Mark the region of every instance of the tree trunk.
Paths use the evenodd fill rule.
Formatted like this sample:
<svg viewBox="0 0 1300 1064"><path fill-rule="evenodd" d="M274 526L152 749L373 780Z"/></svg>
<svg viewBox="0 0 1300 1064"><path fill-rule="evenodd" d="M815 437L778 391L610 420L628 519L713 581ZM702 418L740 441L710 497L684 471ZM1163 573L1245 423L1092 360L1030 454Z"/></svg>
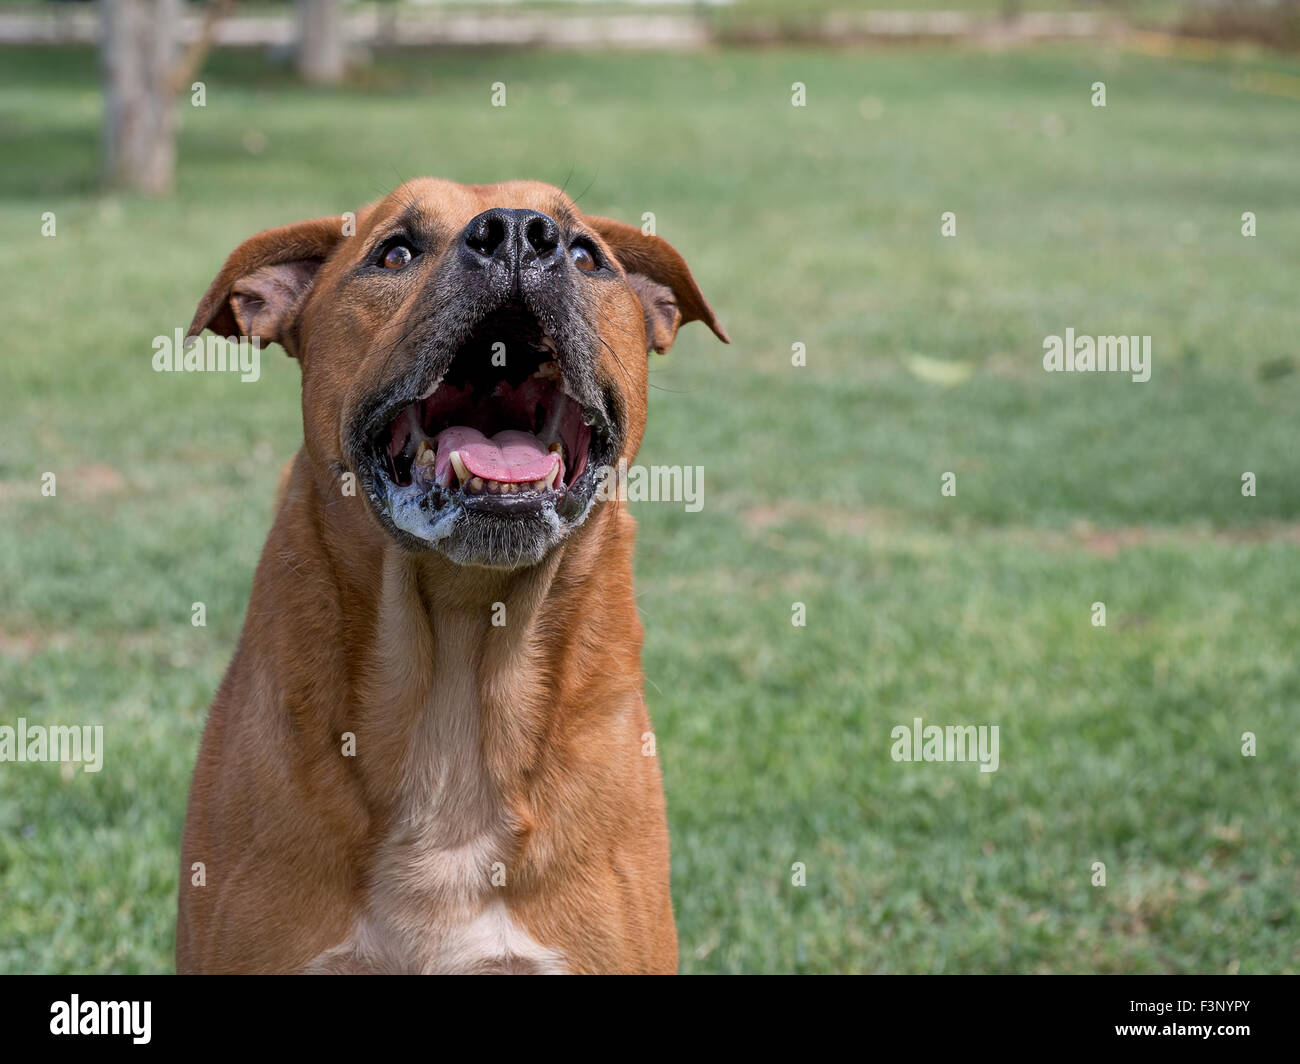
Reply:
<svg viewBox="0 0 1300 1064"><path fill-rule="evenodd" d="M172 186L176 160L176 89L171 83L177 61L177 33L180 13L178 0L102 0L105 101L103 130L106 179L112 186L149 195L165 194Z"/></svg>
<svg viewBox="0 0 1300 1064"><path fill-rule="evenodd" d="M304 80L317 84L333 84L342 80L345 69L345 51L341 0L297 0L297 15L299 35L298 70Z"/></svg>

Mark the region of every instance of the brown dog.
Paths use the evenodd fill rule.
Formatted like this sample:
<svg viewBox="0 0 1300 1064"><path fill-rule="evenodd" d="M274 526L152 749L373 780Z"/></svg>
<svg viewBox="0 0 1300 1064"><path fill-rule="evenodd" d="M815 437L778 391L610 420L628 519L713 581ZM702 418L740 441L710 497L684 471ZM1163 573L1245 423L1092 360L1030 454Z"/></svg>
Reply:
<svg viewBox="0 0 1300 1064"><path fill-rule="evenodd" d="M584 215L555 187L530 182L470 187L423 178L358 213L354 230L329 217L264 231L237 247L202 300L190 329L278 342L301 363L304 437L258 567L241 641L211 709L194 775L183 842L176 961L179 972L674 972L677 962L664 801L641 688L639 623L632 584L634 523L619 503L596 498L601 470L636 455L646 420L648 352L668 350L679 324L699 319L727 339L682 259L669 244L630 225Z"/></svg>

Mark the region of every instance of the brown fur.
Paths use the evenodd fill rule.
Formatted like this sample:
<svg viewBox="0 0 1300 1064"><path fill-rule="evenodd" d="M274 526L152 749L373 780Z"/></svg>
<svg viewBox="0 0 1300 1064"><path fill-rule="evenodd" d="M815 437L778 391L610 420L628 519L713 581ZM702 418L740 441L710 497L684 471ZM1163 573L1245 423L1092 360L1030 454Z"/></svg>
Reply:
<svg viewBox="0 0 1300 1064"><path fill-rule="evenodd" d="M477 188L421 179L360 212L352 238L331 218L259 233L234 252L200 305L192 331L253 332L278 341L302 361L304 443L282 482L278 511L256 572L244 632L211 710L194 774L182 851L176 958L180 972L467 971L675 972L678 963L659 761L641 752L650 724L642 696L641 631L633 590L634 521L617 503L598 503L585 523L538 565L508 571L456 566L438 554L402 551L381 526L364 497L340 492L344 431L362 394L385 368L380 342L409 308L345 295L344 281L369 236L414 202L450 240L474 215L496 205L571 212L635 278L601 288L605 369L617 380L629 415L624 457L634 459L645 426L648 348L666 349L679 321L703 320L725 337L676 251L631 227L581 215L556 189L530 181ZM536 947L479 948L490 927L515 925ZM494 602L506 603L507 626L489 624ZM356 735L356 757L340 755L347 732ZM505 867L504 886L488 881L493 862ZM207 885L193 886L195 862L202 862Z"/></svg>

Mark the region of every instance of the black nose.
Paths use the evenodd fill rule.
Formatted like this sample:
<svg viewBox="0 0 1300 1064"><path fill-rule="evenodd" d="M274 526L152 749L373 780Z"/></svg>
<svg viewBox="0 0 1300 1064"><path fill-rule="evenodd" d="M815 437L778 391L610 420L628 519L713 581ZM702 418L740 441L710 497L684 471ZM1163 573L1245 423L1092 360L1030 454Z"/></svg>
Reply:
<svg viewBox="0 0 1300 1064"><path fill-rule="evenodd" d="M502 264L512 274L523 268L546 269L563 262L558 225L552 218L541 212L525 209L494 208L478 215L470 221L463 232L462 255L469 263L479 266L494 262Z"/></svg>

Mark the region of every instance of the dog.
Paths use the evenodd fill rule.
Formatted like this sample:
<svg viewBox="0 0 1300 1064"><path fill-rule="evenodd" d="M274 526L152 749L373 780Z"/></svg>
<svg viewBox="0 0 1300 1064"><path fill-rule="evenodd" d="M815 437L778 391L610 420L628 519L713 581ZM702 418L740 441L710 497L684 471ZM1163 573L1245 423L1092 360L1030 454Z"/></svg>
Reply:
<svg viewBox="0 0 1300 1064"><path fill-rule="evenodd" d="M419 178L350 217L308 220L255 234L232 253L201 300L189 331L279 343L301 366L304 444L291 463L257 571L238 648L211 707L193 777L182 844L176 947L180 973L675 973L678 963L664 798L639 665L643 634L633 590L634 519L600 488L604 471L636 456L646 423L649 353L668 351L680 325L698 320L730 342L682 258L666 241L629 224L584 214L557 188L528 180L479 187Z"/></svg>

